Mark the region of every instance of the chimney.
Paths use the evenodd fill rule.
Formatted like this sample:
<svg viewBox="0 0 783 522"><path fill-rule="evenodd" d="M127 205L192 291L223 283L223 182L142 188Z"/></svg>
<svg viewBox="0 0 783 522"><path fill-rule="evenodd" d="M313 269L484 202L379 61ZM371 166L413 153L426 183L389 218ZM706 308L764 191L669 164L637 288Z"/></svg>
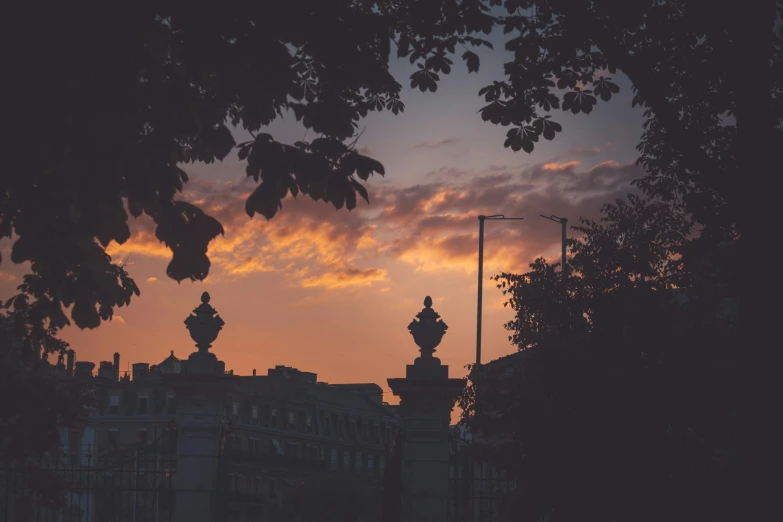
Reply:
<svg viewBox="0 0 783 522"><path fill-rule="evenodd" d="M74 377L81 378L88 378L93 376L93 371L95 367L95 363L86 361L81 361L76 363L75 364L75 370Z"/></svg>
<svg viewBox="0 0 783 522"><path fill-rule="evenodd" d="M109 380L113 380L115 374L113 364L107 361L101 361L99 365L98 376L100 378Z"/></svg>
<svg viewBox="0 0 783 522"><path fill-rule="evenodd" d="M114 379L115 381L119 381L120 377L120 354L117 352L115 352L113 358Z"/></svg>
<svg viewBox="0 0 783 522"><path fill-rule="evenodd" d="M256 369L253 369L252 374L255 378L256 375Z"/></svg>
<svg viewBox="0 0 783 522"><path fill-rule="evenodd" d="M73 376L75 353L73 349L69 349L67 352L67 360L66 375Z"/></svg>
<svg viewBox="0 0 783 522"><path fill-rule="evenodd" d="M149 363L134 363L132 366L132 378L135 382L135 380L142 379L146 378L149 372Z"/></svg>

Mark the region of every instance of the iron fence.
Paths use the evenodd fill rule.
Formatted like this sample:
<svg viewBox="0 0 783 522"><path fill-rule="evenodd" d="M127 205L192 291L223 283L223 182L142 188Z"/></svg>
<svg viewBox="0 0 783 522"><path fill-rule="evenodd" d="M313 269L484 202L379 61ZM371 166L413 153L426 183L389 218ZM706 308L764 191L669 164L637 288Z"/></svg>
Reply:
<svg viewBox="0 0 783 522"><path fill-rule="evenodd" d="M172 437L176 440L176 430L169 427L150 443L128 451L94 455L89 448L77 455L66 453L55 455L48 454L39 459L6 457L0 461L0 522L171 522L176 502L173 479L176 468L176 454L170 450Z"/></svg>
<svg viewBox="0 0 783 522"><path fill-rule="evenodd" d="M450 471L452 504L451 509L451 517L454 522L498 522L506 502L509 500L509 495L516 487L515 481L504 476L504 474L491 464L491 460L486 458L486 442L474 439L470 434L455 428L452 432L451 456Z"/></svg>

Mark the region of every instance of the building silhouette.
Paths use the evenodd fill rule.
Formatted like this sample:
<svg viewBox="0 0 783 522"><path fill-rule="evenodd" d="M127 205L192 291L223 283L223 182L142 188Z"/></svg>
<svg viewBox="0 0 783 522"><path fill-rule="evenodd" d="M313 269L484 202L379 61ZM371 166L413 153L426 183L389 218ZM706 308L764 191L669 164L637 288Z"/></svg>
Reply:
<svg viewBox="0 0 783 522"><path fill-rule="evenodd" d="M227 521L248 522L291 520L302 505L302 493L315 483L337 484L370 500L377 512L364 513L368 520L380 520L382 480L387 466L388 450L401 424L396 407L383 402L383 391L376 383L332 384L318 381L317 374L281 365L271 368L263 375L239 375L226 370L213 354L202 350L181 361L173 351L158 364L133 363L129 372L120 371L121 354L114 354L113 360L99 363L97 373L93 362L77 361L74 351L67 353L67 363L52 368L64 377L88 381L94 397L87 423L61 430L62 462L85 469L101 463L119 462L133 454L133 474L147 469L176 484L183 451L178 446L178 434L183 414L177 390L187 389L189 397L197 396L205 382L205 367L211 380L220 380L223 429L215 435L220 448L212 490L204 493L214 495L219 509ZM174 491L167 495L157 492L145 504L145 516L162 521L177 509ZM91 497L78 502L95 515L85 520L100 520L101 506L112 504ZM138 518L133 510L139 503L137 492L131 502L116 500L128 513L118 513L122 520ZM197 311L208 304L208 295Z"/></svg>

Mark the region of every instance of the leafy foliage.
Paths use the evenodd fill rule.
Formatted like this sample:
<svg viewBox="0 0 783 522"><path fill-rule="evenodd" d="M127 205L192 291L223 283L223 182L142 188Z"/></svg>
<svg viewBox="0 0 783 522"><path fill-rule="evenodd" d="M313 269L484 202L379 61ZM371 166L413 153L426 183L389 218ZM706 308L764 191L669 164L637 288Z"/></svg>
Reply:
<svg viewBox="0 0 783 522"><path fill-rule="evenodd" d="M600 102L610 102L620 90L612 77L619 69L632 80L635 104L645 106L647 119L639 159L651 175L639 182L647 192L666 199L682 199L699 221L734 226L742 190L736 190L739 164L754 171L771 158L770 140L781 138L781 41L774 32L775 3L737 14L698 0L668 2L573 0L297 0L280 5L242 0L223 10L166 3L153 7L130 4L107 15L100 25L63 6L42 22L28 5L15 5L8 16L18 21L8 35L21 41L34 31L39 43L13 65L28 81L13 85L19 121L17 155L37 159L19 169L4 169L0 181L0 237L17 236L11 260L30 263L36 278L20 290L31 297L38 317L53 316L56 325L68 324L61 309L72 306L71 317L79 327L94 328L139 291L122 266L112 263L103 250L111 242L124 243L129 237L128 216L148 215L157 223L156 235L173 253L167 274L176 280L201 280L209 274L208 244L224 231L217 221L193 205L176 199L188 178L180 165L196 161L210 163L224 159L236 146L258 186L246 203L247 214L273 218L286 196L304 194L339 208L354 208L358 197L370 201L362 182L384 167L354 150L357 122L371 111L403 112L399 82L388 73L391 51L417 65L409 85L433 93L442 77L450 73L458 51L469 72L479 71L479 57L469 47L493 47L484 36L501 26L514 59L505 64L505 78L480 90L487 104L480 110L482 120L509 127L504 146L532 153L541 136L551 141L563 128L547 114L556 109L589 115ZM286 111L319 136L312 141L283 144L261 130ZM249 131L255 139L236 145L229 124ZM757 81L745 80L749 62L740 57L753 55ZM747 29L759 36L754 40L740 38Z"/></svg>
<svg viewBox="0 0 783 522"><path fill-rule="evenodd" d="M568 279L541 258L524 275L502 274L495 277L517 316L507 324L511 341L521 349L520 353L471 370L471 385L459 402L465 413L462 420L489 440L500 440L496 461L521 484L516 512L525 520L536 520L549 512L551 520L616 519L733 520L737 514L732 494L737 478L737 397L734 343L737 331L736 287L726 286L736 265L734 238L706 233L693 237L690 218L672 204L634 197L606 206L601 221L582 220L579 239L570 240L571 256Z"/></svg>
<svg viewBox="0 0 783 522"><path fill-rule="evenodd" d="M506 49L515 56L504 65L505 78L480 90L487 103L481 110L482 120L510 127L504 146L516 151L532 152L540 136L550 141L562 129L548 118L555 109L590 115L600 102L611 102L621 90L611 77L620 71L631 80L634 96L631 104L644 107L645 124L639 149L639 161L649 174L638 182L648 195L682 202L700 223L729 227L738 225L747 193L740 185L740 170L753 173L774 162L771 152L783 138L783 38L779 37L783 4L770 0L738 10L715 6L700 0L681 0L670 2L579 0L508 0L488 2L497 8L496 22L507 36ZM775 37L776 12L779 33Z"/></svg>
<svg viewBox="0 0 783 522"><path fill-rule="evenodd" d="M731 520L738 516L733 500L738 468L737 429L739 390L734 386L738 345L749 349L755 303L747 294L754 271L749 252L737 253L747 242L749 215L739 211L749 203L749 183L739 180L775 163L770 153L781 140L781 42L772 29L783 6L772 2L739 10L713 9L705 2L605 2L559 1L503 2L510 15L504 19L506 33L520 34L506 45L516 56L506 67L507 80L482 89L488 104L481 113L485 121L513 127L505 146L530 151L536 142L526 126L553 108L588 113L620 91L610 77L618 69L630 78L635 96L631 104L644 106L646 119L639 149L646 175L636 183L652 201L632 197L605 208L605 219L573 227L583 237L568 242L573 255L567 280L544 260L537 260L526 275L500 274L497 279L517 317L507 325L519 354L471 371L472 385L461 400L466 422L484 434L506 442L497 459L522 485L517 511L526 519L694 519ZM744 320L739 322L739 301L743 303Z"/></svg>
<svg viewBox="0 0 783 522"><path fill-rule="evenodd" d="M57 376L44 354L55 354L61 362L68 345L55 337L53 329L39 334L26 331L29 327L24 319L13 315L0 314L0 406L0 440L2 444L0 459L7 463L27 458L40 458L47 453L55 454L60 448L58 428L73 425L85 418L84 406L90 403L89 391L78 381ZM40 343L31 349L24 344L37 337Z"/></svg>
<svg viewBox="0 0 783 522"><path fill-rule="evenodd" d="M378 0L296 0L282 3L239 1L224 9L165 2L154 7L133 3L106 14L99 24L75 10L57 7L42 21L30 6L15 4L7 16L17 21L8 36L21 41L36 33L37 42L14 66L25 79L13 93L19 113L18 156L36 159L19 169L5 168L0 176L0 238L15 237L11 261L31 264L31 272L7 307L21 307L28 318L60 328L70 323L64 312L70 307L70 317L80 328L93 328L112 317L114 307L126 305L139 290L122 265L114 264L103 249L113 241L122 244L130 238L129 216L149 215L157 225L155 236L173 252L166 274L177 281L205 279L209 271L208 244L224 231L219 222L194 205L177 199L188 179L182 164L221 161L237 147L240 159L247 161L247 174L259 184L246 203L247 214L273 218L285 197L303 195L349 210L355 208L358 197L370 201L364 183L373 173L384 175L384 166L354 150L357 122L371 111L402 112L401 87L388 70L393 42L399 55L420 66L411 81L423 90L435 91L441 75L450 73L457 47L492 46L476 34L488 34L495 23L480 0L409 2ZM317 136L313 141L282 144L261 130L287 111ZM255 139L237 145L229 126L245 128ZM478 70L478 56L468 50L462 55L470 71Z"/></svg>

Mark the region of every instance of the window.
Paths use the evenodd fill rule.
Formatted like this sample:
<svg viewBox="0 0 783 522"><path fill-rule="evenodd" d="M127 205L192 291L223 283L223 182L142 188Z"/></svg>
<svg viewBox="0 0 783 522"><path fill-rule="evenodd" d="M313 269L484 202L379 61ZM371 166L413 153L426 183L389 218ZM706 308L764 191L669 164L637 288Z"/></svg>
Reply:
<svg viewBox="0 0 783 522"><path fill-rule="evenodd" d="M275 499L277 498L277 494L276 481L274 478L270 478L269 481L269 498L271 499Z"/></svg>
<svg viewBox="0 0 783 522"><path fill-rule="evenodd" d="M249 493L254 493L254 477L248 476L245 479L246 484L245 485L245 491Z"/></svg>
<svg viewBox="0 0 783 522"><path fill-rule="evenodd" d="M380 442L380 432L379 428L377 424L373 424L373 440L376 444Z"/></svg>
<svg viewBox="0 0 783 522"><path fill-rule="evenodd" d="M292 429L296 429L296 416L294 412L289 412L288 415L288 428L294 430Z"/></svg>
<svg viewBox="0 0 783 522"><path fill-rule="evenodd" d="M119 429L109 429L107 434L107 438L108 448L110 452L119 451Z"/></svg>
<svg viewBox="0 0 783 522"><path fill-rule="evenodd" d="M350 458L350 452L347 450L343 450L343 471L345 472L349 472L351 463Z"/></svg>
<svg viewBox="0 0 783 522"><path fill-rule="evenodd" d="M260 477L256 477L255 476L253 493L256 494L263 494L263 479Z"/></svg>
<svg viewBox="0 0 783 522"><path fill-rule="evenodd" d="M109 397L109 414L119 414L120 402L120 397L117 395L113 395Z"/></svg>
<svg viewBox="0 0 783 522"><path fill-rule="evenodd" d="M137 443L140 445L146 445L148 441L148 432L147 428L137 428Z"/></svg>
<svg viewBox="0 0 783 522"><path fill-rule="evenodd" d="M375 466L374 465L376 456L372 455L368 455L367 462L367 466L368 474L373 474Z"/></svg>
<svg viewBox="0 0 783 522"><path fill-rule="evenodd" d="M360 451L355 454L355 468L357 472L361 473L362 469L362 465L363 455Z"/></svg>
<svg viewBox="0 0 783 522"><path fill-rule="evenodd" d="M176 454L177 450L177 441L178 433L176 429L166 429L164 436L164 441L166 444L166 448L170 453Z"/></svg>
<svg viewBox="0 0 783 522"><path fill-rule="evenodd" d="M231 415L235 417L239 417L239 403L235 401L233 401L231 405Z"/></svg>
<svg viewBox="0 0 783 522"><path fill-rule="evenodd" d="M292 457L297 457L299 456L298 451L299 449L297 444L292 442L287 442L285 448L285 454Z"/></svg>
<svg viewBox="0 0 783 522"><path fill-rule="evenodd" d="M248 441L248 448L250 452L252 452L256 453L260 452L260 440L257 438L249 438Z"/></svg>
<svg viewBox="0 0 783 522"><path fill-rule="evenodd" d="M272 427L276 427L277 423L277 410L276 408L272 408L270 412L270 424Z"/></svg>
<svg viewBox="0 0 783 522"><path fill-rule="evenodd" d="M239 436L235 435L230 435L227 440L228 446L229 449L234 450L240 450L241 448L241 440Z"/></svg>
<svg viewBox="0 0 783 522"><path fill-rule="evenodd" d="M379 459L379 471L382 475L384 473L385 469L385 456L380 456Z"/></svg>
<svg viewBox="0 0 783 522"><path fill-rule="evenodd" d="M318 446L307 444L303 445L303 453L302 455L304 459L309 460L314 460L312 461L318 460L319 456L319 450Z"/></svg>
<svg viewBox="0 0 783 522"><path fill-rule="evenodd" d="M229 474L229 490L232 492L236 492L238 491L237 482L237 475L233 474Z"/></svg>
<svg viewBox="0 0 783 522"><path fill-rule="evenodd" d="M333 448L329 450L330 456L330 470L333 471L337 471L338 469L338 460L337 449Z"/></svg>
<svg viewBox="0 0 783 522"><path fill-rule="evenodd" d="M167 394L166 407L168 414L172 414L176 413L176 408L175 393L173 392L168 392Z"/></svg>
<svg viewBox="0 0 783 522"><path fill-rule="evenodd" d="M141 414L148 414L149 410L148 406L149 404L149 400L148 396L144 395L140 395L139 397L138 404L138 413Z"/></svg>
<svg viewBox="0 0 783 522"><path fill-rule="evenodd" d="M237 488L236 491L242 493L240 492L245 492L245 483L243 475L237 474L236 477L236 484Z"/></svg>
<svg viewBox="0 0 783 522"><path fill-rule="evenodd" d="M251 409L251 422L255 424L258 424L259 415L258 406L254 405L253 405Z"/></svg>

